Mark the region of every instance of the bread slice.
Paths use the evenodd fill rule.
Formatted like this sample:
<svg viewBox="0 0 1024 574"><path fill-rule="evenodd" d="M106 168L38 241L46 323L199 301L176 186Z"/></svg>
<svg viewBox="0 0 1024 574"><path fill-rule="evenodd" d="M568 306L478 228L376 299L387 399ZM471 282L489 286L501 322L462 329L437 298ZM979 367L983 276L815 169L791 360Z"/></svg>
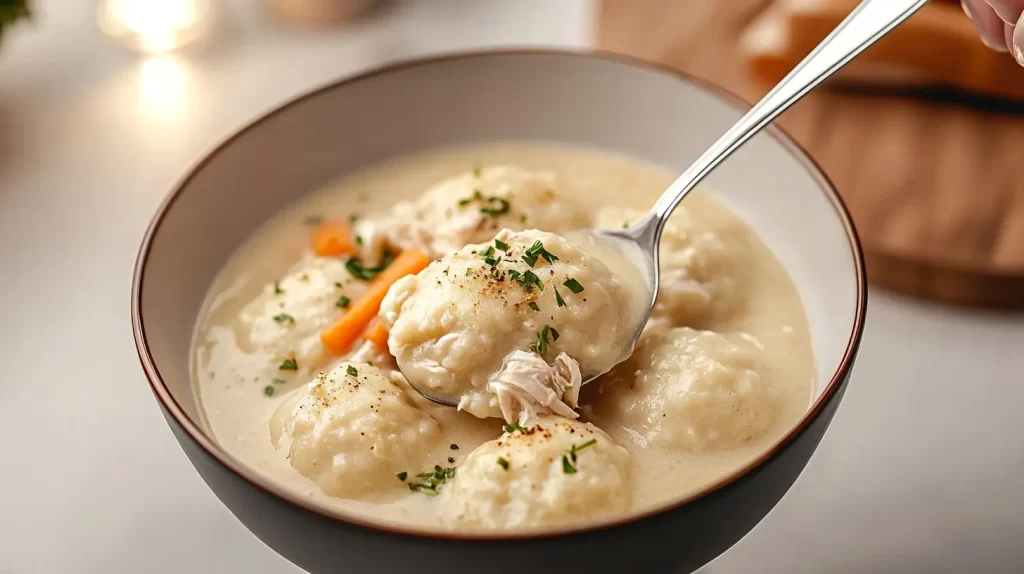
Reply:
<svg viewBox="0 0 1024 574"><path fill-rule="evenodd" d="M841 80L870 84L894 84L902 86L949 85L974 93L1005 98L1024 99L1024 71L1006 54L997 53L984 46L972 24L955 1L931 2L841 71L838 76ZM740 54L747 72L754 82L764 87L776 84L838 24L859 4L858 0L777 0L745 29L740 39Z"/></svg>

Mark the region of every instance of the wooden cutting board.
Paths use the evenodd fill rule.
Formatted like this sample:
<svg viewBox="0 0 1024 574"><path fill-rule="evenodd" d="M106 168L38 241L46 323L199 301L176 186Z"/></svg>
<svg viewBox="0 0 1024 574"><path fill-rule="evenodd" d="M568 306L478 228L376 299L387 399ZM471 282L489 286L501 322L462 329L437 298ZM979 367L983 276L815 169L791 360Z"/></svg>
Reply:
<svg viewBox="0 0 1024 574"><path fill-rule="evenodd" d="M804 99L779 119L782 126L812 154L835 183L852 212L867 254L869 279L875 283L911 295L949 303L1024 309L1024 105L977 101L940 91L915 91L912 96L887 90L865 92L822 89ZM737 46L740 35L769 4L771 0L603 0L598 13L597 41L601 48L669 65L725 87L752 102L765 92L749 81Z"/></svg>

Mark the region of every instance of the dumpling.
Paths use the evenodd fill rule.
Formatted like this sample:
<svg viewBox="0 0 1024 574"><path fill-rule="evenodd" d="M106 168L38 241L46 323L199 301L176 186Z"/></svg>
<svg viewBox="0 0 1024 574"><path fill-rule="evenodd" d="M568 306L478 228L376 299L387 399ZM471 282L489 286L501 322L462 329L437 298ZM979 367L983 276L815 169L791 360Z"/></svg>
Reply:
<svg viewBox="0 0 1024 574"><path fill-rule="evenodd" d="M374 263L388 244L402 249L416 248L436 259L450 254L469 244L490 241L501 228L516 229L537 228L555 232L564 230L589 227L589 219L586 213L556 191L559 183L552 173L529 171L518 167L497 165L484 167L449 178L434 185L415 201L398 203L389 216L380 221L366 220L358 223L356 229L364 241L363 259Z"/></svg>
<svg viewBox="0 0 1024 574"><path fill-rule="evenodd" d="M243 308L240 315L240 322L243 332L243 350L248 344L248 350L269 355L275 365L288 363L282 374L292 372L299 375L308 375L324 364L325 355L319 335L321 331L335 320L342 310L338 303L343 296L353 300L366 291L365 283L354 279L347 270L343 261L335 258L308 256L295 266L292 271L276 282L265 286L260 295Z"/></svg>
<svg viewBox="0 0 1024 574"><path fill-rule="evenodd" d="M271 438L275 445L288 447L290 464L302 474L319 485L325 494L338 497L357 498L381 489L381 485L399 484L394 475L404 469L421 467L441 436L441 426L427 413L414 406L402 390L379 369L368 365L343 362L328 374L321 373L282 404L271 420Z"/></svg>
<svg viewBox="0 0 1024 574"><path fill-rule="evenodd" d="M701 218L684 204L676 208L663 232L660 248L660 284L659 293L652 317L674 326L689 324L713 314L722 317L734 311L742 302L740 282L743 278L746 251L728 230L719 230L703 222ZM607 229L623 229L644 217L642 212L613 207L600 209L596 218L597 227ZM691 201L708 198L692 197L686 200Z"/></svg>
<svg viewBox="0 0 1024 574"><path fill-rule="evenodd" d="M779 404L778 395L766 375L759 347L749 339L736 335L729 336L684 327L671 329L653 329L645 333L631 358L585 389L583 401L589 403L595 422L607 427L623 426L636 432L649 443L692 452L738 447L764 433L775 419Z"/></svg>
<svg viewBox="0 0 1024 574"><path fill-rule="evenodd" d="M549 388L560 387L555 393L572 396L571 382L580 374L606 372L620 359L632 327L631 294L603 263L558 236L535 230L516 232L503 229L492 243L471 245L430 265L417 275L404 278L391 287L381 307L381 316L389 331L388 345L406 378L445 397L462 398L460 408L482 418L502 415L496 388L529 387L521 377L526 372L536 373ZM515 352L537 354L551 369L538 369Z"/></svg>
<svg viewBox="0 0 1024 574"><path fill-rule="evenodd" d="M631 501L631 461L627 450L613 443L605 432L590 424L551 417L542 417L526 430L515 430L480 446L470 454L459 468L454 479L441 493L439 511L444 522L455 528L476 528L501 529L557 526L618 515L627 510Z"/></svg>

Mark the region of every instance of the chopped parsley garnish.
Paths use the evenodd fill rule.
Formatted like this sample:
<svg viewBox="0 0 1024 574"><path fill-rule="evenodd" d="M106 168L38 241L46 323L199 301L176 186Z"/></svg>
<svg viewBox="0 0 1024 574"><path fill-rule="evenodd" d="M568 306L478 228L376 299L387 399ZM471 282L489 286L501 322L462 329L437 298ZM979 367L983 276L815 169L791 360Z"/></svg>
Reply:
<svg viewBox="0 0 1024 574"><path fill-rule="evenodd" d="M278 378L275 378L271 381L275 384L286 384L287 382L286 380Z"/></svg>
<svg viewBox="0 0 1024 574"><path fill-rule="evenodd" d="M514 270L510 270L509 274L512 279L520 284L527 293L533 292L532 291L535 286L539 290L543 290L544 288L543 284L538 276L528 269L525 274Z"/></svg>
<svg viewBox="0 0 1024 574"><path fill-rule="evenodd" d="M554 291L555 292L555 296L556 302L558 307L562 307L566 306L565 302L564 301L557 289L556 287Z"/></svg>
<svg viewBox="0 0 1024 574"><path fill-rule="evenodd" d="M535 302L531 302L527 305L533 310L536 311L540 311L540 309L539 305Z"/></svg>
<svg viewBox="0 0 1024 574"><path fill-rule="evenodd" d="M510 209L510 205L509 201L499 197L492 196L487 199L487 205L480 207L480 212L492 216L499 216L507 213Z"/></svg>
<svg viewBox="0 0 1024 574"><path fill-rule="evenodd" d="M451 444L450 445L450 450L459 450L459 446L457 444L453 443Z"/></svg>
<svg viewBox="0 0 1024 574"><path fill-rule="evenodd" d="M527 218L526 214L521 214L520 217L520 221L522 224L526 224L527 220Z"/></svg>
<svg viewBox="0 0 1024 574"><path fill-rule="evenodd" d="M273 317L273 320L279 324L288 323L295 324L295 318L289 314L281 313Z"/></svg>
<svg viewBox="0 0 1024 574"><path fill-rule="evenodd" d="M543 244L540 240L536 240L532 246L525 251L522 257L523 261L527 263L531 267L535 267L536 264L539 257L545 259L548 263L552 263L558 259L558 257L546 250Z"/></svg>
<svg viewBox="0 0 1024 574"><path fill-rule="evenodd" d="M404 482L408 476L408 473L405 471L403 471L396 474L396 475L399 480Z"/></svg>
<svg viewBox="0 0 1024 574"><path fill-rule="evenodd" d="M553 332L555 340L557 340L557 331L555 331L549 326L545 325L537 334L537 341L533 342L530 347L530 350L538 354L542 355L547 352L549 343L549 337Z"/></svg>
<svg viewBox="0 0 1024 574"><path fill-rule="evenodd" d="M347 308L351 301L349 297L343 295L336 301L336 306L342 308Z"/></svg>
<svg viewBox="0 0 1024 574"><path fill-rule="evenodd" d="M562 466L564 474L573 474L578 472L577 468L569 461L568 455L563 455L562 460Z"/></svg>
<svg viewBox="0 0 1024 574"><path fill-rule="evenodd" d="M572 474L577 472L577 468L575 464L577 461L577 454L581 451L597 443L597 438L593 438L578 445L573 444L567 454L563 455L562 460L563 471L567 474Z"/></svg>
<svg viewBox="0 0 1024 574"><path fill-rule="evenodd" d="M574 278L570 278L562 284L575 294L581 293L584 289L582 285Z"/></svg>
<svg viewBox="0 0 1024 574"><path fill-rule="evenodd" d="M367 281L374 279L378 274L389 266L394 259L394 255L389 251L385 250L383 254L382 260L380 265L376 267L365 267L361 261L354 256L346 261L345 266L349 273L355 277Z"/></svg>
<svg viewBox="0 0 1024 574"><path fill-rule="evenodd" d="M343 288L343 286L341 282L334 282L334 286L337 288Z"/></svg>
<svg viewBox="0 0 1024 574"><path fill-rule="evenodd" d="M503 251L507 252L509 248L509 245L505 243L498 239L495 239L494 242L496 248L502 251Z"/></svg>
<svg viewBox="0 0 1024 574"><path fill-rule="evenodd" d="M351 214L349 217L349 222L351 223L355 223L358 219L359 218L358 214Z"/></svg>
<svg viewBox="0 0 1024 574"><path fill-rule="evenodd" d="M466 272L466 276L471 276L473 275L475 270L472 268L467 268Z"/></svg>
<svg viewBox="0 0 1024 574"><path fill-rule="evenodd" d="M494 246L488 246L487 249L482 252L481 251L481 255L486 261L486 259L491 257L495 254L495 250Z"/></svg>
<svg viewBox="0 0 1024 574"><path fill-rule="evenodd" d="M458 202L458 206L464 206L474 201L481 200L482 196L481 192L478 189L473 192L472 196L465 198L460 199Z"/></svg>
<svg viewBox="0 0 1024 574"><path fill-rule="evenodd" d="M364 241L361 235L356 235L355 238L357 245L363 245Z"/></svg>
<svg viewBox="0 0 1024 574"><path fill-rule="evenodd" d="M354 366L350 365L346 367L346 371L347 375L354 377L358 377L358 371Z"/></svg>
<svg viewBox="0 0 1024 574"><path fill-rule="evenodd" d="M504 431L510 434L517 431L521 432L525 432L527 429L523 427L517 422L512 423L508 424L504 427Z"/></svg>
<svg viewBox="0 0 1024 574"><path fill-rule="evenodd" d="M268 385L264 387L263 391L265 395L269 397L274 395L275 389L272 385Z"/></svg>
<svg viewBox="0 0 1024 574"><path fill-rule="evenodd" d="M290 370L294 371L298 370L298 366L296 358L288 358L283 361L279 366L279 370Z"/></svg>
<svg viewBox="0 0 1024 574"><path fill-rule="evenodd" d="M509 467L509 463L506 459L499 457L497 460L497 464L507 471Z"/></svg>
<svg viewBox="0 0 1024 574"><path fill-rule="evenodd" d="M410 482L408 486L411 491L422 493L429 496L434 496L438 495L438 488L449 480L455 477L456 471L455 467L444 468L439 465L435 465L434 470L430 472L419 473L416 477L422 480L419 482Z"/></svg>
<svg viewBox="0 0 1024 574"><path fill-rule="evenodd" d="M488 257L484 259L485 263L493 267L497 265L502 261L501 257L500 257L496 259L492 257Z"/></svg>
<svg viewBox="0 0 1024 574"><path fill-rule="evenodd" d="M576 462L576 454L581 451L587 448L596 444L598 439L593 438L578 445L572 445L570 451L570 455L573 461Z"/></svg>
<svg viewBox="0 0 1024 574"><path fill-rule="evenodd" d="M274 285L274 292L273 290L274 295L280 295L284 293L284 292L280 287L280 282L275 280Z"/></svg>

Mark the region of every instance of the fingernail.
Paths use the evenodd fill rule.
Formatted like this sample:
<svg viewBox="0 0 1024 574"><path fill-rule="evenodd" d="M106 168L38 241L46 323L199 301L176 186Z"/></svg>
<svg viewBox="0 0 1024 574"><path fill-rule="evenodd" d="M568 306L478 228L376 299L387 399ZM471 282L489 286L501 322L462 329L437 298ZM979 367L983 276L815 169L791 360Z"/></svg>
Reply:
<svg viewBox="0 0 1024 574"><path fill-rule="evenodd" d="M967 16L973 23L977 24L977 20L972 8L969 4L968 0L961 0L961 5L964 12Z"/></svg>
<svg viewBox="0 0 1024 574"><path fill-rule="evenodd" d="M1021 19L1016 26L1012 35L1012 54L1018 64L1024 67L1024 24L1024 14L1022 14Z"/></svg>

